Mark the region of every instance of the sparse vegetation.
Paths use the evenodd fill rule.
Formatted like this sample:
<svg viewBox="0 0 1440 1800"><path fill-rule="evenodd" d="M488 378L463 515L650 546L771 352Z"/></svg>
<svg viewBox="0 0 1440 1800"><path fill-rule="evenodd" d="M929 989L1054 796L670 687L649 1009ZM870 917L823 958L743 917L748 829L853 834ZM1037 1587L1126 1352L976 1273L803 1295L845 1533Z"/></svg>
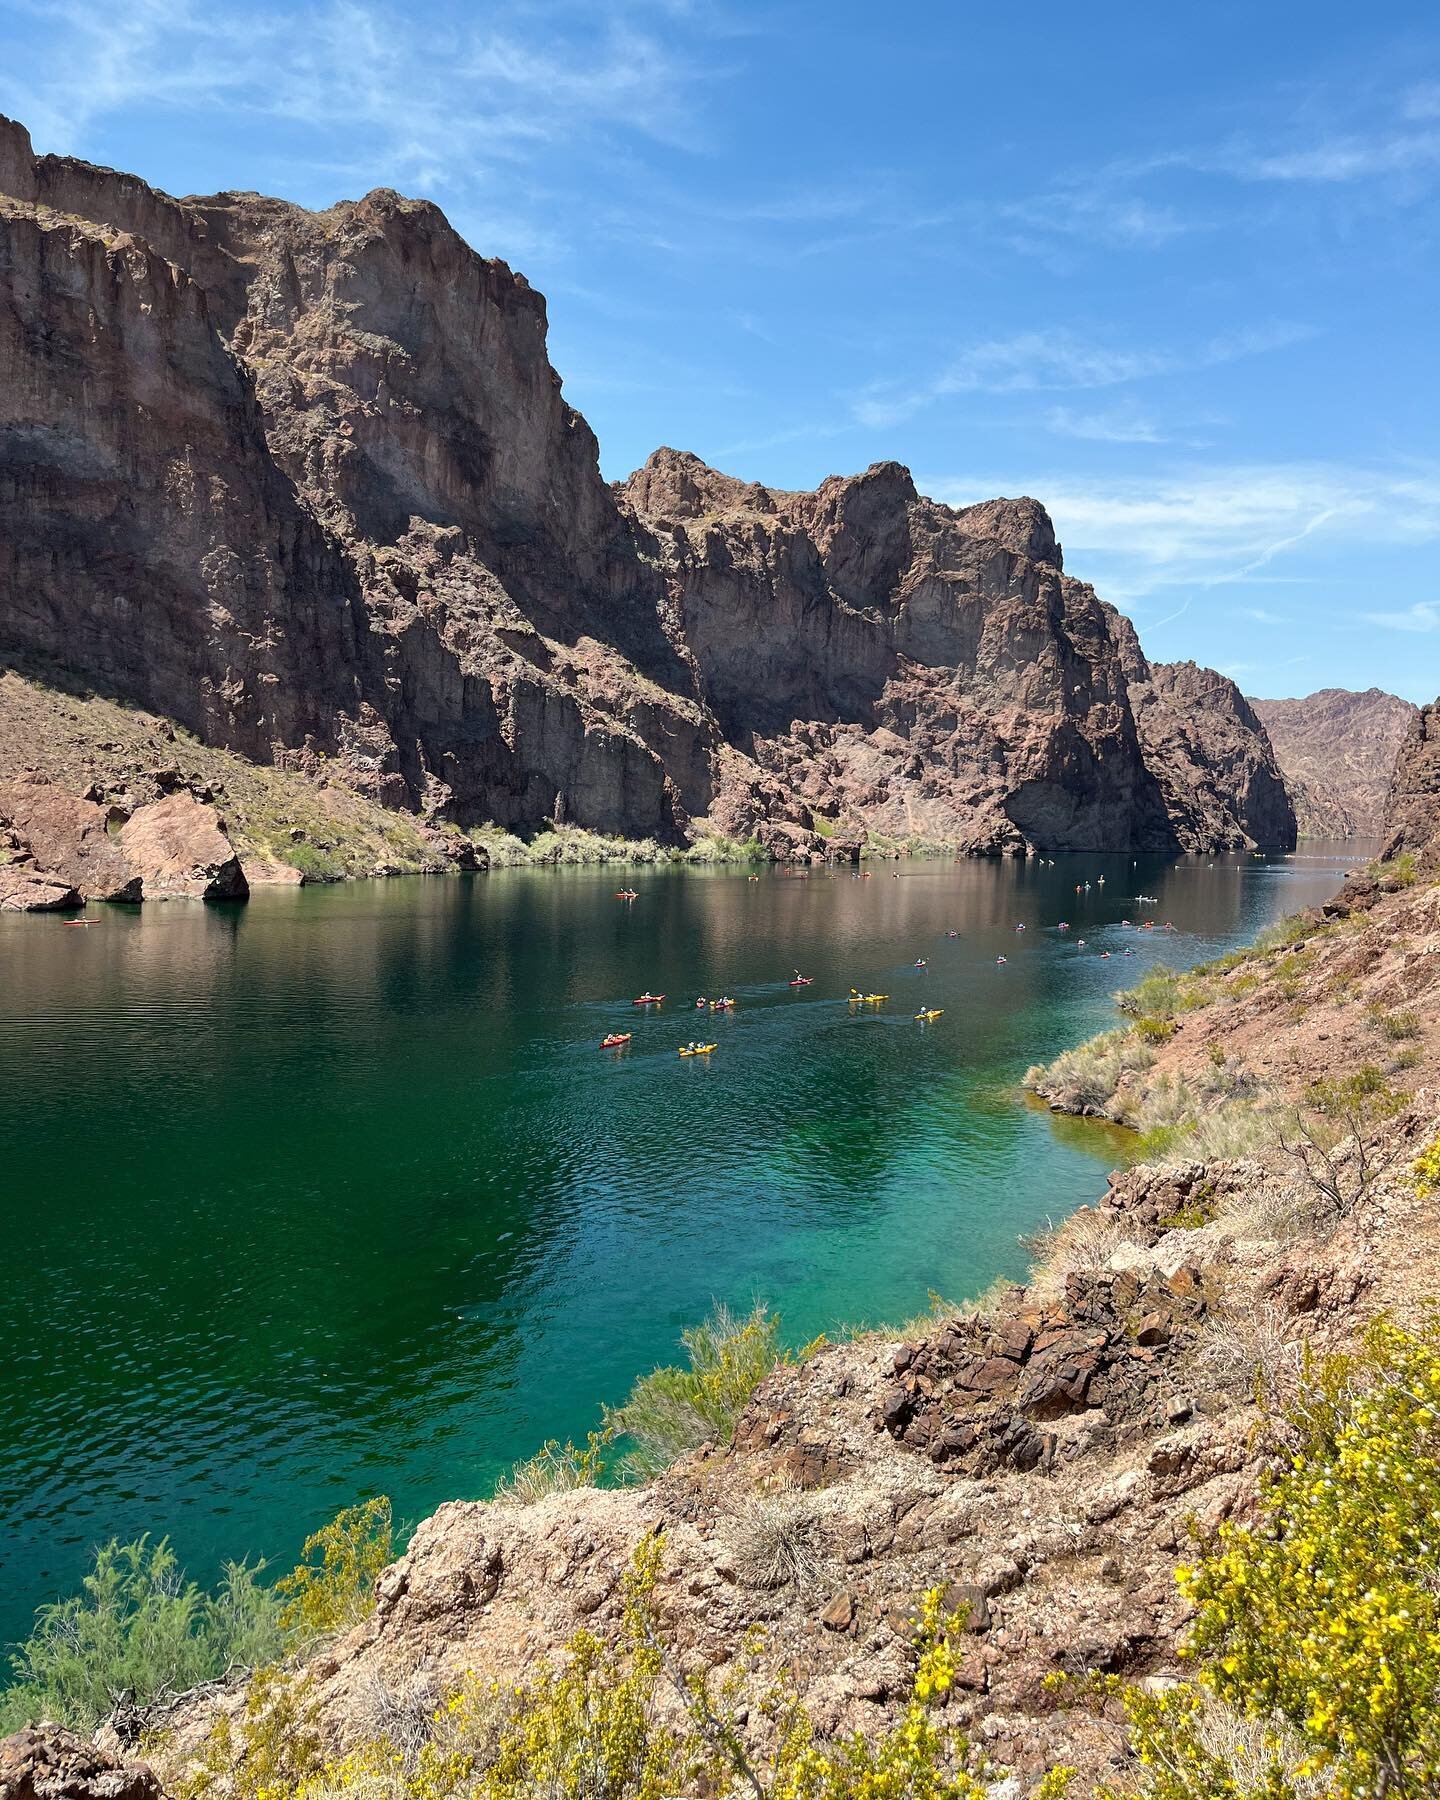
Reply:
<svg viewBox="0 0 1440 1800"><path fill-rule="evenodd" d="M534 1455L515 1464L510 1474L497 1485L494 1496L496 1500L526 1504L552 1494L596 1485L604 1471L604 1455L613 1439L613 1431L591 1432L583 1450L570 1441L547 1440Z"/></svg>
<svg viewBox="0 0 1440 1800"><path fill-rule="evenodd" d="M1026 1071L1025 1085L1066 1110L1103 1112L1113 1101L1122 1078L1151 1068L1155 1054L1128 1028L1123 1027L1099 1035L1063 1053L1048 1065L1037 1065Z"/></svg>
<svg viewBox="0 0 1440 1800"><path fill-rule="evenodd" d="M797 1490L784 1489L757 1495L729 1522L726 1532L730 1553L739 1574L752 1586L772 1590L789 1584L798 1593L812 1591L823 1578L826 1562L815 1498Z"/></svg>
<svg viewBox="0 0 1440 1800"><path fill-rule="evenodd" d="M1388 1014L1380 1006L1372 1006L1369 1010L1369 1016L1374 1027L1381 1037L1391 1042L1402 1042L1419 1037L1421 1033L1421 1021L1419 1013L1411 1008Z"/></svg>
<svg viewBox="0 0 1440 1800"><path fill-rule="evenodd" d="M624 1462L628 1473L644 1478L659 1472L686 1451L708 1441L726 1438L761 1380L780 1362L789 1359L779 1342L780 1318L758 1305L743 1319L719 1305L705 1322L682 1333L681 1342L689 1359L687 1367L662 1367L637 1380L624 1404L605 1413L605 1431L628 1442Z"/></svg>
<svg viewBox="0 0 1440 1800"><path fill-rule="evenodd" d="M1376 1140L1376 1130L1402 1108L1407 1096L1390 1088L1381 1070L1368 1064L1347 1076L1313 1081L1278 1130L1278 1142L1311 1187L1342 1217L1350 1213L1403 1153L1401 1142Z"/></svg>
<svg viewBox="0 0 1440 1800"><path fill-rule="evenodd" d="M264 1564L227 1563L219 1587L209 1594L187 1579L167 1539L111 1542L99 1549L80 1595L40 1608L32 1634L12 1656L13 1683L0 1697L0 1735L37 1718L51 1718L88 1733L122 1703L142 1705L180 1692L237 1667L255 1666L277 1656L287 1639L277 1595L258 1580Z"/></svg>
<svg viewBox="0 0 1440 1800"><path fill-rule="evenodd" d="M1118 1250L1137 1241L1120 1218L1086 1206L1057 1224L1049 1224L1021 1240L1033 1260L1029 1286L1031 1297L1043 1304L1064 1300L1067 1280L1073 1274L1089 1273L1105 1267Z"/></svg>

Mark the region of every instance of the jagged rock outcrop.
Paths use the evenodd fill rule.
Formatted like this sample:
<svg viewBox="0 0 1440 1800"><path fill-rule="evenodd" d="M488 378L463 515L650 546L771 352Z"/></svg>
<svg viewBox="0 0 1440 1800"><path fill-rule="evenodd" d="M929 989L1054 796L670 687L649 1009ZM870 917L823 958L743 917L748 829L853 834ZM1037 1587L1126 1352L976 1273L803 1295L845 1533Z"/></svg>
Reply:
<svg viewBox="0 0 1440 1800"><path fill-rule="evenodd" d="M1381 857L1393 858L1409 851L1423 868L1440 866L1440 699L1432 704L1417 710L1399 753L1382 820L1385 842Z"/></svg>
<svg viewBox="0 0 1440 1800"><path fill-rule="evenodd" d="M24 849L35 869L54 882L78 892L85 901L135 901L141 898L141 879L110 832L110 812L86 799L73 796L36 776L0 785L0 823Z"/></svg>
<svg viewBox="0 0 1440 1800"><path fill-rule="evenodd" d="M793 854L820 854L814 818L985 850L1287 844L1293 828L1268 785L1269 747L1252 716L1198 674L1182 694L1151 670L1140 701L1118 616L1065 574L1051 522L1035 500L997 500L954 510L922 498L896 463L796 495L741 482L669 449L613 490L601 478L594 435L564 400L547 356L545 303L519 274L470 250L435 207L381 189L318 214L249 193L175 200L126 175L32 152L21 127L0 122L0 380L11 403L0 427L0 653L167 715L219 748L343 777L371 797L454 822L536 826L549 818L631 836L767 830Z"/></svg>
<svg viewBox="0 0 1440 1800"><path fill-rule="evenodd" d="M186 790L172 792L134 810L74 796L36 774L0 786L0 839L8 858L0 868L0 910L58 910L92 901L135 902L145 898L245 899L250 888L219 813Z"/></svg>
<svg viewBox="0 0 1440 1800"><path fill-rule="evenodd" d="M162 1800L162 1785L148 1765L115 1757L68 1730L53 1726L28 1727L0 1742L0 1800Z"/></svg>
<svg viewBox="0 0 1440 1800"><path fill-rule="evenodd" d="M1301 699L1253 700L1250 704L1267 731L1293 801L1301 836L1329 838L1378 835L1399 749L1419 710L1411 703L1374 687L1361 692L1326 688Z"/></svg>

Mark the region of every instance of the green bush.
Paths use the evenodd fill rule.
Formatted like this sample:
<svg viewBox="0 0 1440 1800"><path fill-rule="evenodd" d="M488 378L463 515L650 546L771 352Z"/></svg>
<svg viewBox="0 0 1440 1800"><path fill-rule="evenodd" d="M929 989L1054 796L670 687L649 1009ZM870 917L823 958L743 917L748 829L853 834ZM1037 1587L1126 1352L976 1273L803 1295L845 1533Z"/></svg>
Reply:
<svg viewBox="0 0 1440 1800"><path fill-rule="evenodd" d="M1147 973L1135 987L1116 993L1115 998L1119 1010L1132 1017L1171 1018L1179 1006L1181 991L1180 979L1176 972L1163 965L1157 965Z"/></svg>
<svg viewBox="0 0 1440 1800"><path fill-rule="evenodd" d="M276 1584L275 1592L286 1601L279 1620L283 1629L304 1638L326 1634L357 1622L369 1611L375 1579L392 1558L392 1525L390 1501L382 1495L345 1510L305 1541L299 1566Z"/></svg>
<svg viewBox="0 0 1440 1800"><path fill-rule="evenodd" d="M681 1342L687 1354L688 1367L661 1367L636 1381L625 1403L605 1414L605 1429L612 1435L626 1438L630 1446L623 1461L630 1473L645 1478L660 1472L685 1452L709 1440L725 1440L762 1379L785 1357L779 1343L780 1319L758 1304L747 1317L740 1318L718 1305L705 1322L682 1333Z"/></svg>
<svg viewBox="0 0 1440 1800"><path fill-rule="evenodd" d="M1410 1009L1388 1014L1379 1006L1369 1008L1371 1020L1379 1034L1389 1041L1400 1042L1419 1037L1421 1033L1421 1020L1418 1012Z"/></svg>
<svg viewBox="0 0 1440 1800"><path fill-rule="evenodd" d="M584 1450L569 1441L547 1440L534 1455L515 1464L508 1475L497 1484L493 1499L526 1504L552 1494L596 1485L604 1471L604 1454L613 1434L603 1430L590 1433Z"/></svg>
<svg viewBox="0 0 1440 1800"><path fill-rule="evenodd" d="M1263 953L1292 946L1311 935L1316 929L1313 921L1302 914L1295 914L1282 919L1262 929L1254 938L1252 947L1254 952Z"/></svg>
<svg viewBox="0 0 1440 1800"><path fill-rule="evenodd" d="M1099 1035L1061 1054L1051 1064L1032 1067L1024 1076L1024 1085L1050 1100L1052 1104L1069 1111L1101 1111L1113 1101L1123 1076L1144 1071L1154 1063L1154 1053L1127 1027Z"/></svg>
<svg viewBox="0 0 1440 1800"><path fill-rule="evenodd" d="M1150 1045L1159 1045L1169 1041L1175 1034L1177 1027L1172 1019L1145 1015L1137 1018L1134 1029L1141 1041Z"/></svg>
<svg viewBox="0 0 1440 1800"><path fill-rule="evenodd" d="M228 1563L218 1590L208 1594L184 1576L167 1538L153 1543L144 1537L126 1544L113 1540L98 1550L81 1594L40 1608L32 1634L11 1658L15 1681L0 1697L0 1734L45 1717L86 1733L94 1729L123 1699L141 1705L185 1690L237 1666L254 1666L278 1656L286 1641L279 1598L256 1580L264 1564Z"/></svg>
<svg viewBox="0 0 1440 1800"><path fill-rule="evenodd" d="M330 851L308 843L301 842L288 844L283 851L284 860L299 871L305 882L314 883L338 882L346 878L345 864Z"/></svg>

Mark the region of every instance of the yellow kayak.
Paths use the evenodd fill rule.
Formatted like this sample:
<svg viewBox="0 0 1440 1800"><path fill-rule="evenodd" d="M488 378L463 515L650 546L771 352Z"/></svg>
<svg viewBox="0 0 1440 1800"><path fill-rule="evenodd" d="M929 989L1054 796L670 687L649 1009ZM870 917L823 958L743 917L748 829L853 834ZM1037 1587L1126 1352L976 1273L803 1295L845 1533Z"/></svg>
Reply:
<svg viewBox="0 0 1440 1800"><path fill-rule="evenodd" d="M681 1047L678 1052L679 1057L689 1057L708 1054L712 1052L718 1047L716 1043L699 1045L694 1048Z"/></svg>
<svg viewBox="0 0 1440 1800"><path fill-rule="evenodd" d="M913 1016L916 1020L926 1022L934 1020L943 1015L944 1009L931 1009L922 1011Z"/></svg>

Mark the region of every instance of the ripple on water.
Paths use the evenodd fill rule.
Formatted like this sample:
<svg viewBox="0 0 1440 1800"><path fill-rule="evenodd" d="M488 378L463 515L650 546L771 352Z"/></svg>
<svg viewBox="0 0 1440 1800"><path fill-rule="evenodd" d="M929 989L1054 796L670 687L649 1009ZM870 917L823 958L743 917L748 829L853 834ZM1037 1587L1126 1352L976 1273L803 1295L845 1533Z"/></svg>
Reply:
<svg viewBox="0 0 1440 1800"><path fill-rule="evenodd" d="M1017 1233L1094 1195L1112 1143L1019 1103L1013 1085L1024 1066L1108 1021L1110 991L1154 961L1209 956L1338 884L1337 864L1112 862L1106 890L1072 892L1104 859L1071 858L1046 871L1012 864L908 865L902 881L645 871L632 907L613 900L614 876L534 874L257 895L245 910L173 906L110 914L87 933L0 918L0 1138L7 1156L7 1256L0 1263L0 1307L25 1324L1 1385L0 1638L19 1636L35 1603L73 1585L95 1540L169 1530L195 1574L212 1579L225 1555L292 1556L303 1533L361 1493L383 1488L412 1521L444 1497L485 1492L498 1472L549 1435L581 1435L639 1372L673 1356L676 1333L716 1300L776 1303L792 1341L847 1319L909 1316L932 1287L957 1296L1018 1265ZM1124 933L1120 870L1183 935ZM677 1045L699 1034L720 1046L708 1061L678 1059ZM735 1014L698 1013L695 995L734 993ZM880 1010L848 1007L850 985L892 995ZM627 1052L600 1053L597 1039L613 1028L635 1032ZM1092 951L1140 938L1123 968ZM649 986L670 996L658 1013L630 1005ZM931 1029L912 1019L921 1001L945 1011ZM815 979L804 991L785 985L796 966Z"/></svg>

